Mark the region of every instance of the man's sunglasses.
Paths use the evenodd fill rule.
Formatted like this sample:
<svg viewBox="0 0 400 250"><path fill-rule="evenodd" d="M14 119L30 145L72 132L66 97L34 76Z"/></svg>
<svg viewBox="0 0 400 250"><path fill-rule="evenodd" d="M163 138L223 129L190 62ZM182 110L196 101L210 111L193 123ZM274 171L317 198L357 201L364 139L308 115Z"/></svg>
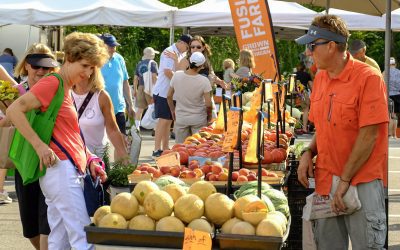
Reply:
<svg viewBox="0 0 400 250"><path fill-rule="evenodd" d="M202 49L202 46L198 45L199 46L192 46L194 45L190 46L191 48L192 49L196 49L194 48L201 49Z"/></svg>
<svg viewBox="0 0 400 250"><path fill-rule="evenodd" d="M52 68L48 67L38 66L30 65L32 69L37 70L41 69L42 68L44 70L49 70Z"/></svg>
<svg viewBox="0 0 400 250"><path fill-rule="evenodd" d="M306 44L307 49L311 51L312 52L313 52L316 46L321 45L327 44L332 41L322 41L324 42L320 42L310 43Z"/></svg>

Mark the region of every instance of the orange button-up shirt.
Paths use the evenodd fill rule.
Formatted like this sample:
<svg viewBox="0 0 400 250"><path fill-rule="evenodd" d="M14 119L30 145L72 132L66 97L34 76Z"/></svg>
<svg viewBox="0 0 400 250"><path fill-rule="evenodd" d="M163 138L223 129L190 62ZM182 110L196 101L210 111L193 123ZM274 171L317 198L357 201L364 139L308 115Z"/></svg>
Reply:
<svg viewBox="0 0 400 250"><path fill-rule="evenodd" d="M318 154L315 171L316 192L321 195L328 195L330 191L332 182L332 175L340 176L351 153L360 129L365 126L378 124L379 128L378 137L372 152L369 158L352 178L351 185L368 182L377 179L382 179L386 185L387 160L388 150L388 110L386 88L382 75L372 67L354 59L348 54L349 60L341 73L336 77L331 79L326 70L320 70L315 78L311 99L311 105L309 119L314 122L317 133L316 139Z"/></svg>

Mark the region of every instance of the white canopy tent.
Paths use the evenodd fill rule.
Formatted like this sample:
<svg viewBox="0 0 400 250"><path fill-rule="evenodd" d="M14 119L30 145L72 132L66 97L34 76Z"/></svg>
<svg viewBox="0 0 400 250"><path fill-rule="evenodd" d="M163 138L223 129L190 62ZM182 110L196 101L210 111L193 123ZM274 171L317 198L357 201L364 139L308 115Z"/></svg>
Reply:
<svg viewBox="0 0 400 250"><path fill-rule="evenodd" d="M399 32L400 30L400 8L391 12L391 30ZM386 18L386 14L383 16L385 20Z"/></svg>
<svg viewBox="0 0 400 250"><path fill-rule="evenodd" d="M60 0L0 0L0 22L4 24L18 24L41 25L60 25L64 26L71 25L79 25L102 24L107 25L132 26L169 28L173 25L173 12L178 9L162 3L156 0Z"/></svg>
<svg viewBox="0 0 400 250"><path fill-rule="evenodd" d="M233 27L230 8L228 0L206 0L195 5L175 11L174 26L179 27ZM274 26L305 29L317 13L296 3L292 3L270 0L268 2Z"/></svg>
<svg viewBox="0 0 400 250"><path fill-rule="evenodd" d="M329 10L329 14L333 14L341 17L347 24L349 30L370 31L384 31L385 29L385 19L379 16L374 16L355 12L347 11L339 9L330 8ZM325 14L326 12L324 11L320 14Z"/></svg>

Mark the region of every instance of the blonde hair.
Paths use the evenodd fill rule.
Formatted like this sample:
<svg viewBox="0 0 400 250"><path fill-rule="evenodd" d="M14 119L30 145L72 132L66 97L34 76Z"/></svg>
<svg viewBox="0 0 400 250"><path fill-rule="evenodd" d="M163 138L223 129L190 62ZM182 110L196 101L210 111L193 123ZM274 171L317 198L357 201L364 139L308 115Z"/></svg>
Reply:
<svg viewBox="0 0 400 250"><path fill-rule="evenodd" d="M101 72L100 68L96 67L90 77L88 81L90 88L91 86L91 91L94 92L99 91L104 89L104 84L105 82Z"/></svg>
<svg viewBox="0 0 400 250"><path fill-rule="evenodd" d="M343 19L335 15L331 15L327 14L327 15L318 16L313 19L312 25L322 28L327 29L330 31L343 36L347 38L347 40L350 36L347 26ZM341 53L347 50L347 42L345 43L337 43L338 45L338 49Z"/></svg>
<svg viewBox="0 0 400 250"><path fill-rule="evenodd" d="M65 37L64 41L64 45L65 61L74 62L84 59L88 61L89 63L98 67L102 67L104 63L108 60L109 56L108 52L107 47L102 40L93 34L77 32L73 32Z"/></svg>
<svg viewBox="0 0 400 250"><path fill-rule="evenodd" d="M254 56L251 50L244 49L240 51L239 58L239 63L241 67L247 67L251 69L256 67L255 66Z"/></svg>
<svg viewBox="0 0 400 250"><path fill-rule="evenodd" d="M26 57L31 54L46 54L50 56L51 56L52 59L55 59L55 57L50 48L44 44L40 43L34 43L28 48L25 54L22 59L19 62L15 68L15 70L14 74L16 77L29 75L25 67L26 61Z"/></svg>
<svg viewBox="0 0 400 250"><path fill-rule="evenodd" d="M235 68L235 64L233 60L229 58L227 60L226 58L223 62L223 67L225 71L227 68L233 68L233 69Z"/></svg>

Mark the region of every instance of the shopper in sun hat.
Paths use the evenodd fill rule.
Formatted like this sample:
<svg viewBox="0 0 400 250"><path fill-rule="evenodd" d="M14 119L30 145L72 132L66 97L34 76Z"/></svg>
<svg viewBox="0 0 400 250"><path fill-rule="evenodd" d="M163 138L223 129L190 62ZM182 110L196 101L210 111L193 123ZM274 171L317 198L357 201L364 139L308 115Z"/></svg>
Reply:
<svg viewBox="0 0 400 250"><path fill-rule="evenodd" d="M15 188L18 200L19 211L22 227L22 232L24 237L30 240L32 246L38 249L47 249L48 236L50 232L50 229L47 218L47 206L45 202L45 199L38 181L37 181L24 185L21 175L17 169L15 171ZM25 54L15 69L15 76L27 79L15 86L19 91L20 95L27 93L30 89L34 87L39 80L43 78L47 74L53 72L58 65L50 49L46 45L39 43L33 43L27 50ZM0 126L10 126L11 124L9 119L7 116L0 121ZM0 171L5 176L6 169L1 169ZM13 201L9 198L4 201L12 202ZM5 194L3 192L0 197Z"/></svg>
<svg viewBox="0 0 400 250"><path fill-rule="evenodd" d="M157 80L158 70L158 65L156 61L154 61L155 55L160 53L151 47L146 47L143 51L142 61L141 59L136 66L134 74L133 89L133 94L136 98L136 102L135 104L136 108L135 119L135 124L138 129L140 128L140 122L142 118L143 111L147 108L149 104L153 103L153 96L148 93L145 93L145 80L151 80L151 84L154 86ZM151 78L144 79L145 73L151 71Z"/></svg>

